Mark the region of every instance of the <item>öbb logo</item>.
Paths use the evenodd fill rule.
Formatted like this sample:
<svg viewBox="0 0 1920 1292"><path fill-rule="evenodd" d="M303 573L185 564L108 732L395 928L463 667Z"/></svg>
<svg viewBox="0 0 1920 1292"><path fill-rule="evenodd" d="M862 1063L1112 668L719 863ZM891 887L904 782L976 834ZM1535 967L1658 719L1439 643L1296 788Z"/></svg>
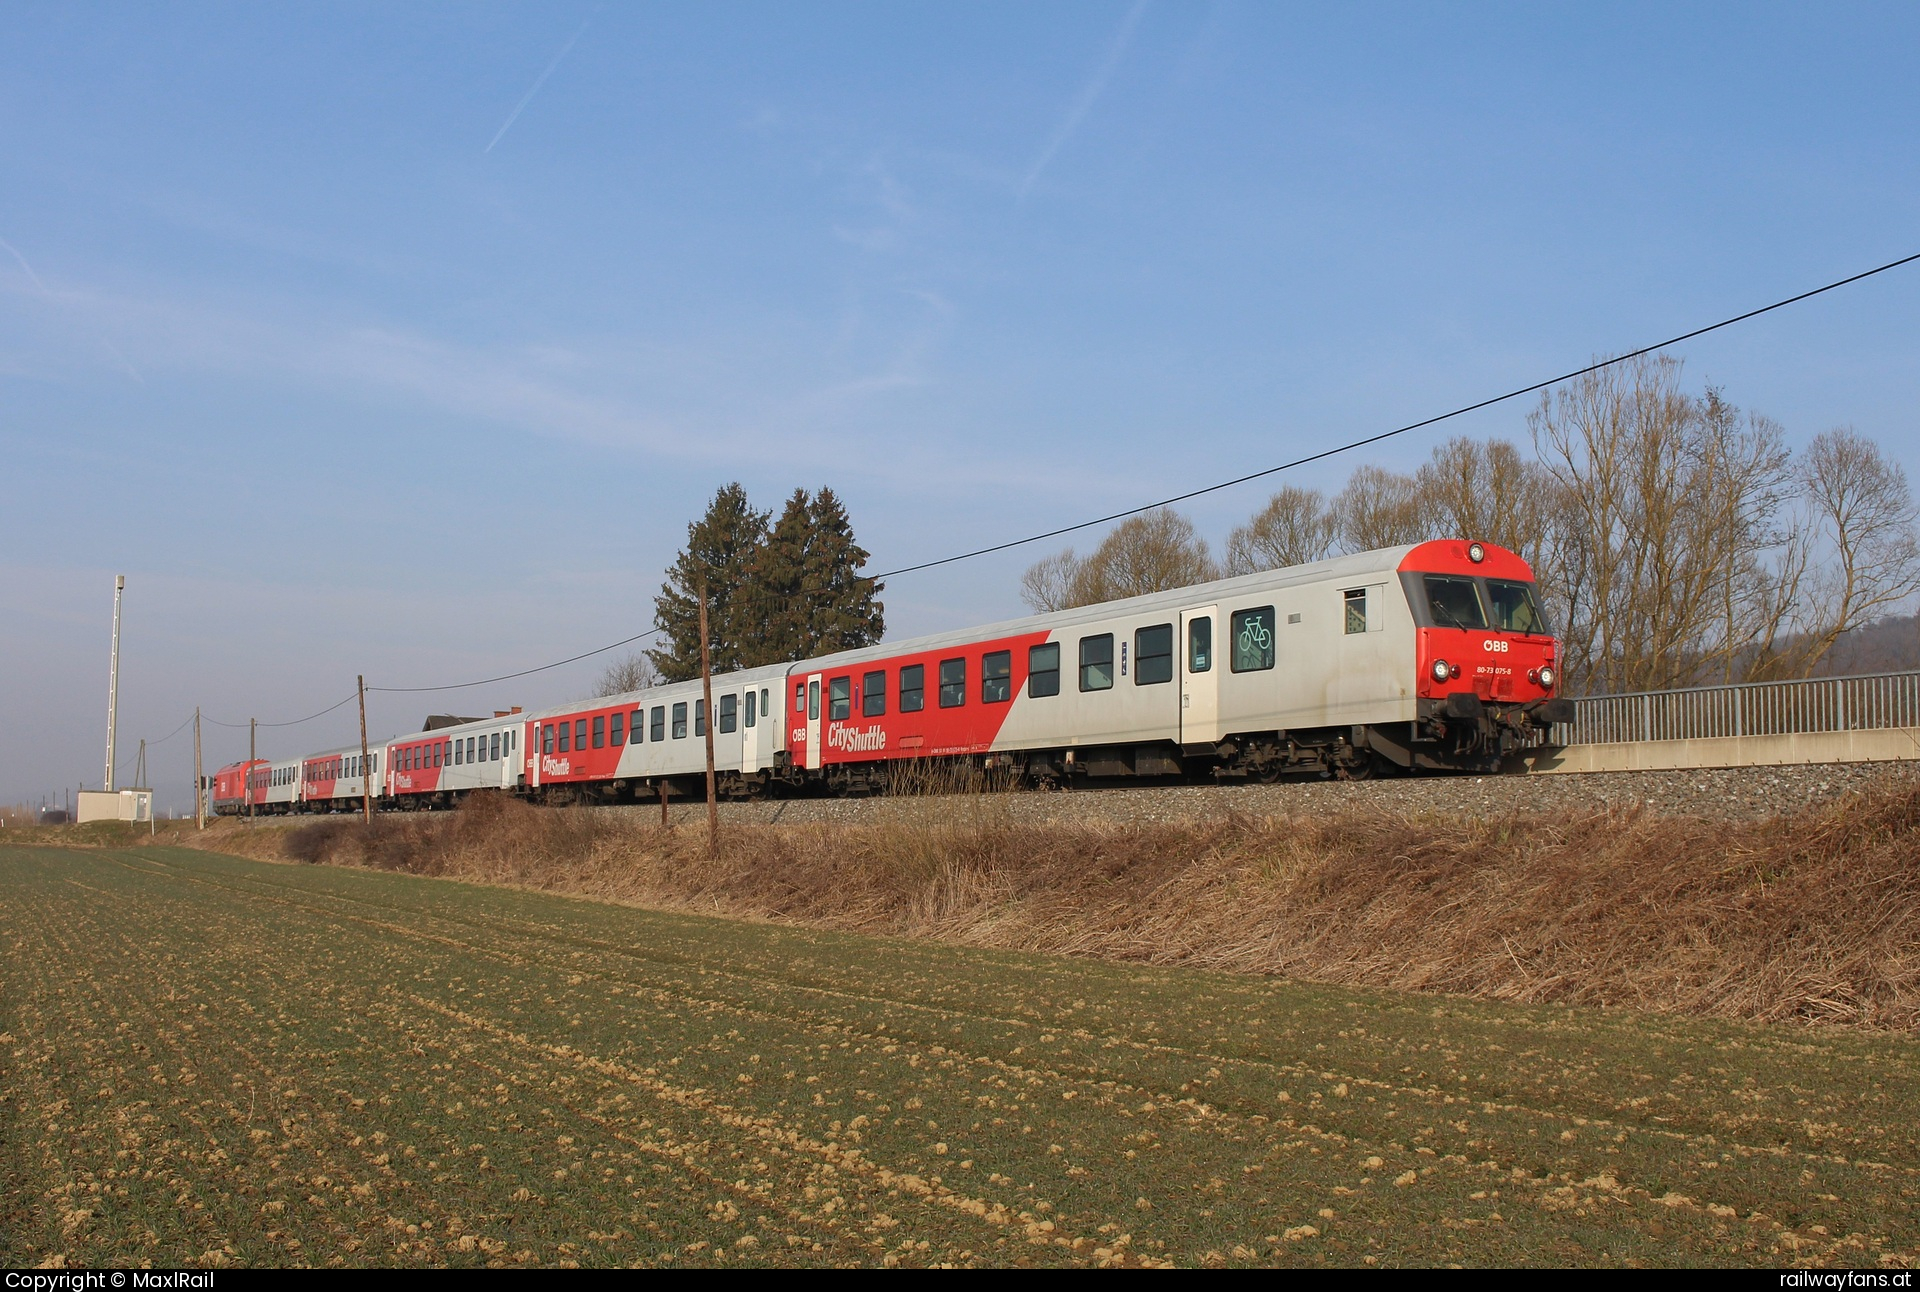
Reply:
<svg viewBox="0 0 1920 1292"><path fill-rule="evenodd" d="M1510 651L1510 643L1504 640L1496 639L1485 639L1482 644L1484 650L1490 653L1506 653Z"/></svg>
<svg viewBox="0 0 1920 1292"><path fill-rule="evenodd" d="M831 748L847 752L873 752L885 749L887 740L886 731L877 725L861 730L835 725L828 728L826 743Z"/></svg>

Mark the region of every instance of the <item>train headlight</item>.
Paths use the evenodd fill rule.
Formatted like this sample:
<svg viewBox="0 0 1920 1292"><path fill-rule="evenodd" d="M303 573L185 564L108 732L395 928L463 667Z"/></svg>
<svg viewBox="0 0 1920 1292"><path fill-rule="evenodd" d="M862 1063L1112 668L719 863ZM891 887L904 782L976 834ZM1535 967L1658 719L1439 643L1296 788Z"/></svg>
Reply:
<svg viewBox="0 0 1920 1292"><path fill-rule="evenodd" d="M1445 660L1436 660L1432 666L1432 675L1435 681L1444 682L1450 679L1452 675L1451 666Z"/></svg>
<svg viewBox="0 0 1920 1292"><path fill-rule="evenodd" d="M1470 561L1477 564L1483 562L1486 554L1484 546L1477 541L1469 544L1467 551Z"/></svg>
<svg viewBox="0 0 1920 1292"><path fill-rule="evenodd" d="M1550 666L1543 666L1538 671L1538 684L1545 689L1552 689L1557 679L1556 671Z"/></svg>

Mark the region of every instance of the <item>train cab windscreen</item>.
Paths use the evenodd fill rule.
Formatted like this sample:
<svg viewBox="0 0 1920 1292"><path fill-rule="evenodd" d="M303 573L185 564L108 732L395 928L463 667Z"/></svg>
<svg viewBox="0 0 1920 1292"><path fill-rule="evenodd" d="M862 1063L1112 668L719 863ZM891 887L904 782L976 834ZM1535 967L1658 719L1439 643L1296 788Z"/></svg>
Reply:
<svg viewBox="0 0 1920 1292"><path fill-rule="evenodd" d="M1472 578L1429 574L1424 579L1431 619L1436 626L1482 630L1488 626L1476 582Z"/></svg>
<svg viewBox="0 0 1920 1292"><path fill-rule="evenodd" d="M1488 579L1487 584L1489 606L1494 629L1518 633L1546 635L1550 633L1550 628L1535 599L1531 585L1523 582Z"/></svg>

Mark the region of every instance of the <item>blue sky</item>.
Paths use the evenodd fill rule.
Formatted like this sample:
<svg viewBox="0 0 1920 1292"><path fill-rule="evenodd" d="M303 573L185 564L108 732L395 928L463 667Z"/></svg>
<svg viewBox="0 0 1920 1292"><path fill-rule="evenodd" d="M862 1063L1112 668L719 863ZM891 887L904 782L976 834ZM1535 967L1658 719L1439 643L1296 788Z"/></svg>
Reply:
<svg viewBox="0 0 1920 1292"><path fill-rule="evenodd" d="M100 780L112 574L128 574L121 731L124 784L138 737L162 737L198 704L225 721L296 718L370 684L449 683L537 664L638 632L688 520L731 478L769 507L797 486L838 489L881 570L1113 510L1416 419L1920 249L1920 11L1910 6L1290 6L1120 2L1031 5L8 6L0 16L0 801ZM1920 265L1685 347L1689 378L1781 420L1797 443L1838 423L1872 434L1920 476ZM885 595L894 636L1017 614L1017 576L1046 546L898 579ZM492 688L374 699L375 733L410 729L428 708L476 712L585 694L601 660ZM1359 460L1409 466L1442 431L1301 472L1300 481L1332 489ZM1266 496L1251 485L1190 509L1216 544ZM347 740L352 709L262 742L276 756ZM184 807L192 752L185 733L154 750L152 779ZM1455 422L1451 432L1525 439L1523 405ZM244 754L245 733L209 727L209 765Z"/></svg>

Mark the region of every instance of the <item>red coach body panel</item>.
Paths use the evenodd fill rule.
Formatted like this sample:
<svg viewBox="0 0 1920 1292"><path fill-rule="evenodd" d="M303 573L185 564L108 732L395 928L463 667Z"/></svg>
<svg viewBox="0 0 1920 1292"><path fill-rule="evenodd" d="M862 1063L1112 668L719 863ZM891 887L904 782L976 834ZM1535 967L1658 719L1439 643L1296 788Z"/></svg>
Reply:
<svg viewBox="0 0 1920 1292"><path fill-rule="evenodd" d="M858 661L826 669L796 664L788 679L789 751L796 764L806 762L807 720L792 709L795 685L804 688L808 679L818 673L822 683L822 765L990 752L1027 682L1028 648L1048 641L1049 631L1035 631ZM981 699L984 655L1003 651L1011 654L1008 700L986 703ZM940 663L958 658L966 662L964 704L948 708L940 706ZM916 664L924 667L923 709L910 712L899 711L900 671ZM882 671L886 672L887 711L884 715L862 716L865 675ZM841 721L831 718L829 710L832 683L839 678L850 680L849 716Z"/></svg>

